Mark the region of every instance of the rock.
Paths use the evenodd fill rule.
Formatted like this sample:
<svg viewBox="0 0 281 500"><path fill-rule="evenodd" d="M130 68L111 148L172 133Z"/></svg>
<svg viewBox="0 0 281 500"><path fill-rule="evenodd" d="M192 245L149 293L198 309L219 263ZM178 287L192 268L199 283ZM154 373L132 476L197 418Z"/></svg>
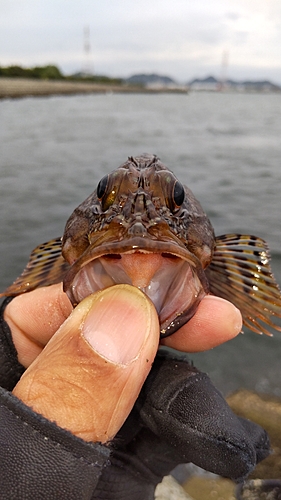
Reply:
<svg viewBox="0 0 281 500"><path fill-rule="evenodd" d="M183 486L186 492L195 500L236 500L235 491L235 484L231 480L222 478L215 475L209 474L204 475L195 476L187 481Z"/></svg>
<svg viewBox="0 0 281 500"><path fill-rule="evenodd" d="M183 489L179 484L172 476L167 476L162 479L164 480L157 486L155 493L155 500L193 500Z"/></svg>
<svg viewBox="0 0 281 500"><path fill-rule="evenodd" d="M246 481L246 483L238 487L236 492L237 500L281 500L281 481L275 480L257 480Z"/></svg>

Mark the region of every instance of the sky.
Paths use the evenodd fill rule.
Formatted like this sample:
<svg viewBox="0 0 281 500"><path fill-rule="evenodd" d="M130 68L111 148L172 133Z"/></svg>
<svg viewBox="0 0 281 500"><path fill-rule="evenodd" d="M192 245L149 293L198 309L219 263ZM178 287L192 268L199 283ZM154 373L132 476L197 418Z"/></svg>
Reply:
<svg viewBox="0 0 281 500"><path fill-rule="evenodd" d="M211 75L219 78L223 75L236 80L255 79L268 79L281 85L281 0L87 0L0 0L0 67L16 64L26 67L38 65L56 64L65 75L85 70L110 76L127 77L136 73L156 73L169 76L181 83L187 82L196 77L202 78ZM90 47L85 51L85 43Z"/></svg>

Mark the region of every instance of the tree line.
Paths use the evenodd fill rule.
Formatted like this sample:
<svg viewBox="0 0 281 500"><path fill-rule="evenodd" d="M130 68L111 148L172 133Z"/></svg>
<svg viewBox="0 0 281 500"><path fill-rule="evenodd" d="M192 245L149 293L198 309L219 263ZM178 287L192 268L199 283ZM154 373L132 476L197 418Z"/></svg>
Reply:
<svg viewBox="0 0 281 500"><path fill-rule="evenodd" d="M112 78L102 75L89 75L81 72L74 75L67 76L63 75L58 67L54 65L37 66L30 68L24 68L18 65L13 65L6 67L0 67L0 77L19 78L25 78L55 80L76 80L93 82L98 83L123 84L122 79L116 78Z"/></svg>

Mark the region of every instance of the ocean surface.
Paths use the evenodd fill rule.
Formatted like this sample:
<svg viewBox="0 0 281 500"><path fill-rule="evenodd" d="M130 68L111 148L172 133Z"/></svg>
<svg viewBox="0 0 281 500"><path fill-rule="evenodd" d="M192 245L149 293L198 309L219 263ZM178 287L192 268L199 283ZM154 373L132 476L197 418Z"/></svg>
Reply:
<svg viewBox="0 0 281 500"><path fill-rule="evenodd" d="M76 206L94 190L101 177L123 163L128 156L148 152L157 154L194 193L210 217L217 235L229 232L255 234L267 240L271 249L273 271L281 285L281 96L277 94L226 94L192 93L188 95L166 94L66 96L0 101L0 132L1 136L0 173L0 263L0 285L1 291L19 275L28 260L30 251L40 243L62 234L66 220ZM245 330L245 334L226 344L211 351L190 356L197 367L208 372L214 382L225 394L242 387L263 391L281 396L281 334L276 333L273 338L258 335Z"/></svg>

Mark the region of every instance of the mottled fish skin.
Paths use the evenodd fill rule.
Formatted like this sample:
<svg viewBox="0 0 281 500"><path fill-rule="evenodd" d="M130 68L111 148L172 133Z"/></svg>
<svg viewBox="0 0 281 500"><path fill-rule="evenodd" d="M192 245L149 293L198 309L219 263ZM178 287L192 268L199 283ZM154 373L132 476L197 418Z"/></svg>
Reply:
<svg viewBox="0 0 281 500"><path fill-rule="evenodd" d="M31 254L29 263L20 277L0 295L17 295L41 286L46 286L63 281L65 290L74 304L77 300L75 289L78 276L90 266L106 256L110 257L125 256L134 253L134 258L138 258L139 253L151 255L158 254L167 258L173 270L173 260L186 263L186 269L190 269L195 292L188 311L178 310L170 325L161 329L161 336L166 336L174 332L192 317L204 295L209 292L227 299L234 303L242 312L244 324L255 332L271 334L271 329L281 330L273 321L274 317L281 318L281 295L272 273L269 263L270 257L266 242L254 236L230 234L215 238L212 226L201 206L189 189L181 184L170 170L154 155L145 154L137 157L129 157L125 163L101 180L97 188L82 204L77 207L67 221L63 237L39 246ZM171 302L176 299L171 288L170 293ZM177 276L177 290L181 287Z"/></svg>
<svg viewBox="0 0 281 500"><path fill-rule="evenodd" d="M80 205L76 208L66 223L62 245L62 253L66 260L71 263L78 258L87 248L89 244L102 239L101 235L106 234L105 241L123 242L124 238L131 240L135 237L142 238L142 248L152 238L155 242L165 241L167 232L171 240L175 234L174 240L179 247L188 248L200 262L203 269L211 262L215 240L213 227L198 201L187 187L182 186L171 171L154 155L143 155L135 158L129 158L127 162L101 180L97 189ZM182 193L182 198L178 207L174 194L175 188L178 188L178 195ZM112 232L110 238L107 232L109 228ZM101 197L101 191L104 187L104 192Z"/></svg>

